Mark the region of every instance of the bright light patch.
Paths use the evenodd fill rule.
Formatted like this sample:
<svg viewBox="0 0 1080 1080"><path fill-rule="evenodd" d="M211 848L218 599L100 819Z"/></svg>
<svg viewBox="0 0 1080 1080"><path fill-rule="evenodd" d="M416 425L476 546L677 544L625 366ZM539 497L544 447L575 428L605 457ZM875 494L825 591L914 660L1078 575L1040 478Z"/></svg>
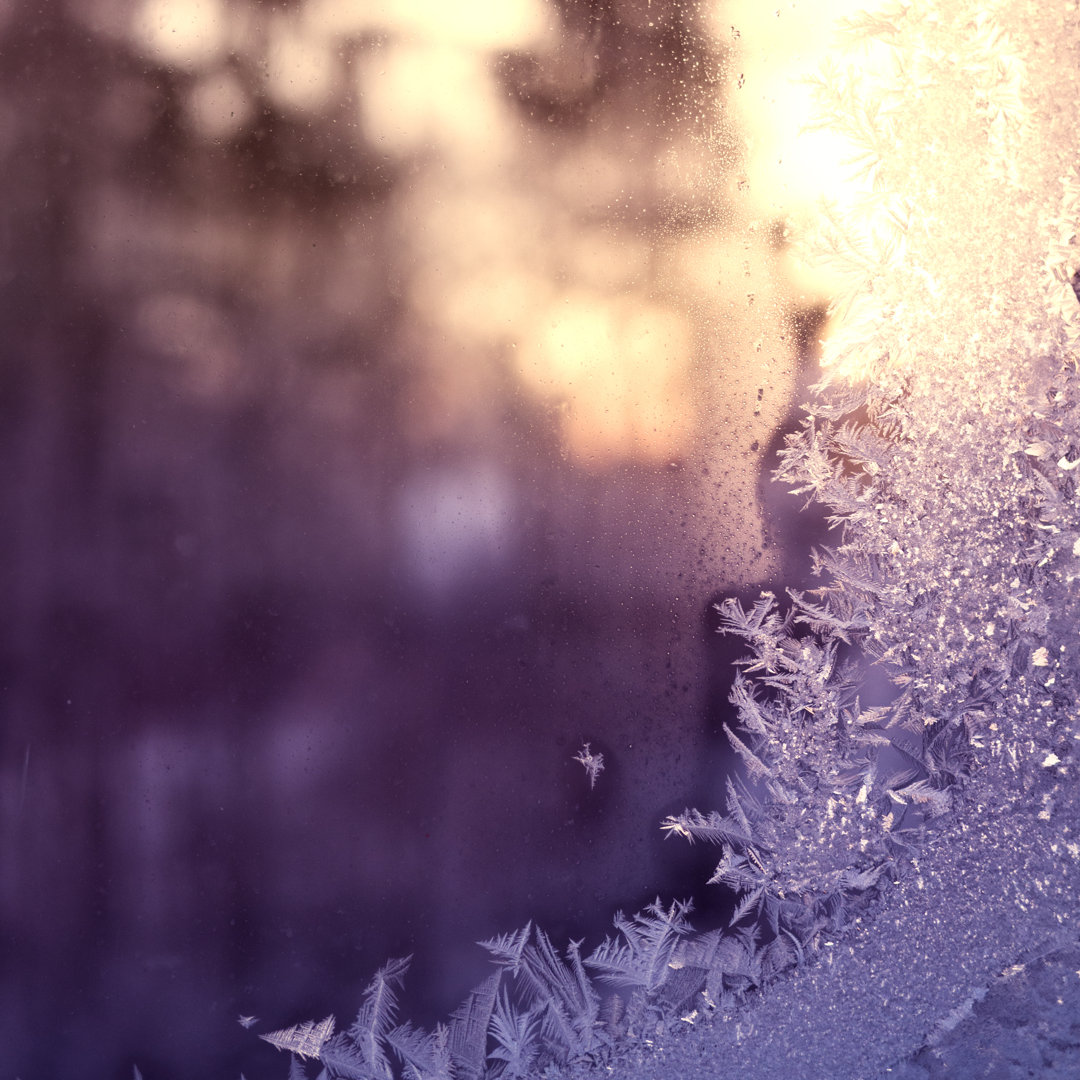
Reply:
<svg viewBox="0 0 1080 1080"><path fill-rule="evenodd" d="M223 0L144 0L135 17L133 25L134 37L163 63L196 68L211 63L225 53L228 36L227 14Z"/></svg>
<svg viewBox="0 0 1080 1080"><path fill-rule="evenodd" d="M365 134L385 152L403 156L432 146L461 159L474 157L478 150L495 147L505 136L506 123L500 103L496 101L487 58L462 49L433 44L400 43L385 47L362 64L358 72L359 108Z"/></svg>
<svg viewBox="0 0 1080 1080"><path fill-rule="evenodd" d="M285 107L297 110L318 109L329 100L335 84L336 64L329 42L316 36L303 33L298 20L286 16L277 18L271 23L270 46L267 59L267 91L276 101Z"/></svg>
<svg viewBox="0 0 1080 1080"><path fill-rule="evenodd" d="M720 41L735 45L733 65L729 70L725 98L747 140L742 190L749 214L787 220L801 226L814 219L823 196L842 212L851 208L867 192L866 184L853 179L853 143L832 130L812 130L813 119L819 113L809 81L836 56L835 40L836 20L864 9L867 0L790 0L779 7L752 0L736 0L715 9L709 24ZM838 286L819 269L812 272L795 266L796 288L823 296L836 292ZM876 44L843 58L843 64L855 64L864 74L876 71L889 61L885 49Z"/></svg>
<svg viewBox="0 0 1080 1080"><path fill-rule="evenodd" d="M444 0L310 0L303 17L313 29L322 34L337 37L368 31L385 30L477 50L522 49L540 46L552 37L556 15L552 7L539 0L474 0L461 4L448 3Z"/></svg>
<svg viewBox="0 0 1080 1080"><path fill-rule="evenodd" d="M530 389L558 403L563 409L563 434L569 450L586 463L602 464L621 455L656 460L683 453L692 434L694 418L687 406L685 379L692 347L690 331L684 318L671 309L633 297L612 298L578 289L550 308L519 351L519 374Z"/></svg>
<svg viewBox="0 0 1080 1080"><path fill-rule="evenodd" d="M843 161L851 152L851 144L834 133L806 131L816 111L810 87L802 80L815 75L835 50L835 20L863 9L867 0L806 0L787 3L778 8L755 0L734 0L715 11L710 21L719 41L737 44L737 59L728 76L733 85L725 90L729 107L734 109L748 140L748 198L764 212L800 212L814 205L822 193L839 202L852 198L860 188L848 179L852 170ZM864 62L872 67L883 62L879 53L865 55Z"/></svg>

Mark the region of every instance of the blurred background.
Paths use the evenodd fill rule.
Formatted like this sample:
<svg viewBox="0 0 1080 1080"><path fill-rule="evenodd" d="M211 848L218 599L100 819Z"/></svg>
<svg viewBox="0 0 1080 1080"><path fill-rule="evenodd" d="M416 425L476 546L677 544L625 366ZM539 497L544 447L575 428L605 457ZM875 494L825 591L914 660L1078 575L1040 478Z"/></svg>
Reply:
<svg viewBox="0 0 1080 1080"><path fill-rule="evenodd" d="M231 1076L283 1076L286 1059L236 1024L238 1013L259 1015L258 1031L355 1011L373 970L390 956L416 953L404 994L406 1016L428 1025L446 1016L488 968L477 940L537 920L557 939L600 936L617 908L634 911L656 896L700 895L714 854L662 842L658 821L688 805L720 806L729 646L714 634L711 600L802 582L823 526L767 480L811 378L825 291L789 264L785 180L759 170L784 158L765 116L793 116L776 83L811 37L805 6L607 0L8 0L0 4L0 430L3 624L0 630L0 1076L37 1078ZM575 756L586 739L606 760L594 791Z"/></svg>

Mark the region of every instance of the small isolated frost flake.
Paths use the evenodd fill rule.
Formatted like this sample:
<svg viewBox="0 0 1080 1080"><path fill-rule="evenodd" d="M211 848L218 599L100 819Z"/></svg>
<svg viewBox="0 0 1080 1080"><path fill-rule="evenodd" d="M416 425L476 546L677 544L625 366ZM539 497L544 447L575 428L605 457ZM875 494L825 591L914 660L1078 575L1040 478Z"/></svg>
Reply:
<svg viewBox="0 0 1080 1080"><path fill-rule="evenodd" d="M1075 557L1080 557L1080 536L1074 542L1072 549L1072 555Z"/></svg>
<svg viewBox="0 0 1080 1080"><path fill-rule="evenodd" d="M1058 764L1061 759L1054 753L1051 751L1041 763L1043 767L1051 767Z"/></svg>
<svg viewBox="0 0 1080 1080"><path fill-rule="evenodd" d="M1041 646L1032 653L1031 661L1033 666L1038 667L1046 667L1049 663L1049 656L1046 647Z"/></svg>
<svg viewBox="0 0 1080 1080"><path fill-rule="evenodd" d="M582 749L572 759L582 764L586 771L590 785L590 789L594 789L597 778L604 768L603 753L592 754L590 742L584 742Z"/></svg>
<svg viewBox="0 0 1080 1080"><path fill-rule="evenodd" d="M250 1016L240 1015L237 1022L246 1029L251 1028L254 1024L258 1022L258 1018L254 1016Z"/></svg>

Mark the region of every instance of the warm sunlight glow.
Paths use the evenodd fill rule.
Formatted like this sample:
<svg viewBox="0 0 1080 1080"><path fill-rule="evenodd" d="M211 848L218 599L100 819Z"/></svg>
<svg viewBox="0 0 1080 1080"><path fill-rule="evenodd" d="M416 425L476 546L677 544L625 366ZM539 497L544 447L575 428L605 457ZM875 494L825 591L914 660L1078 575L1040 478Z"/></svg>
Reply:
<svg viewBox="0 0 1080 1080"><path fill-rule="evenodd" d="M656 460L681 454L694 427L685 380L693 347L686 320L673 310L637 297L613 297L578 289L563 296L545 313L520 350L520 373L529 388L553 400L562 410L564 435L570 451L595 464L620 454Z"/></svg>
<svg viewBox="0 0 1080 1080"><path fill-rule="evenodd" d="M814 303L831 291L828 279L786 267L770 248L772 224L804 216L822 191L835 200L855 197L840 160L845 152L823 135L799 132L809 115L810 95L792 78L814 71L828 52L832 17L853 3L792 3L768 11L747 0L716 7L709 29L738 59L717 102L748 133L738 176L729 156L713 157L703 128L676 140L656 136L649 125L612 127L618 100L592 86L602 39L562 27L557 7L543 0L502 0L455 7L428 0L312 0L296 7L264 11L258 26L266 95L275 106L299 117L327 113L356 119L354 140L386 161L417 170L407 192L394 199L388 219L402 257L401 294L413 314L416 341L430 355L408 425L416 437L444 437L458 425L474 425L493 355L546 407L554 406L567 453L596 467L627 459L662 461L692 452L700 414L690 376L706 369L726 388L710 406L714 421L746 428L762 446L792 386L791 349L780 328L793 273L797 302ZM251 120L251 91L220 63L241 25L221 0L144 0L137 35L147 48L169 63L205 69L186 97L191 125L207 140L230 138ZM637 220L637 199L697 200L710 186L727 206L723 219L665 239ZM588 102L589 140L563 135L549 110L570 108L577 99ZM508 89L503 66L513 55L526 65L526 93L538 95L523 106ZM278 274L287 290L292 272L271 242L260 272ZM521 140L521 124L534 127L530 139Z"/></svg>
<svg viewBox="0 0 1080 1080"><path fill-rule="evenodd" d="M507 138L506 120L502 103L496 99L486 56L472 51L441 43L401 41L380 49L376 60L360 66L357 85L361 119L366 135L386 152L399 157L434 147L459 159L472 160L479 153L489 152Z"/></svg>
<svg viewBox="0 0 1080 1080"><path fill-rule="evenodd" d="M310 0L304 11L304 20L321 34L337 37L363 32L389 31L414 37L477 50L490 50L535 47L552 38L557 16L552 6L540 0L475 0L462 4L447 3L442 0L345 0Z"/></svg>
<svg viewBox="0 0 1080 1080"><path fill-rule="evenodd" d="M266 72L268 93L279 103L294 110L317 109L326 103L334 89L338 63L330 42L321 37L304 32L302 20L288 13L282 14L271 12L269 23L269 43Z"/></svg>
<svg viewBox="0 0 1080 1080"><path fill-rule="evenodd" d="M805 82L835 55L835 21L865 7L865 0L789 0L778 7L752 0L734 0L715 9L710 23L719 39L736 45L736 59L728 74L726 97L747 140L744 195L750 214L785 219L800 226L812 220L823 197L844 210L866 192L866 185L852 178L852 143L834 131L808 130L816 110L810 86ZM837 285L820 270L793 265L797 287L823 297L833 294ZM865 49L859 56L842 58L844 64L857 62L862 71L873 71L886 61L880 52Z"/></svg>
<svg viewBox="0 0 1080 1080"><path fill-rule="evenodd" d="M749 205L792 226L798 254L813 275L802 279L831 300L820 363L828 378L860 379L876 370L900 371L991 346L1000 356L1011 339L1018 353L1049 352L1065 340L1077 340L1070 169L1076 164L1074 131L1059 138L1036 108L1046 73L1026 56L1030 15L1014 4L992 10L973 8L948 20L929 7L899 3L868 14L853 3L790 3L766 17L755 3L727 8L735 41L729 85L749 145L744 193ZM808 119L844 137L828 147L797 126ZM1058 221L1060 232L1051 242L1044 239L1048 222ZM1048 304L1052 318L1021 317ZM1036 198L1048 198L1045 209L1032 213ZM964 317L941 318L946 305Z"/></svg>
<svg viewBox="0 0 1080 1080"><path fill-rule="evenodd" d="M815 74L832 50L835 19L863 7L863 0L791 0L778 7L750 0L733 0L717 10L711 21L719 40L736 44L737 67L728 71L734 87L728 98L748 139L749 199L763 210L777 213L812 205L821 194L841 198L853 192L842 162L849 150L843 141L824 132L803 132L813 113L811 91L799 80Z"/></svg>
<svg viewBox="0 0 1080 1080"><path fill-rule="evenodd" d="M135 37L163 62L192 67L209 63L219 58L226 50L228 19L224 0L144 0L135 18L134 27Z"/></svg>

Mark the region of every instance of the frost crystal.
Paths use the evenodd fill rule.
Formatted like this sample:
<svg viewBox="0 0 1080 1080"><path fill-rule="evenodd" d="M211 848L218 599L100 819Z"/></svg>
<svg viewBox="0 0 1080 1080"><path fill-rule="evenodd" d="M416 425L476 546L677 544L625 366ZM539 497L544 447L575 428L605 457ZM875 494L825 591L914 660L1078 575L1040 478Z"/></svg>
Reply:
<svg viewBox="0 0 1080 1080"><path fill-rule="evenodd" d="M333 1034L335 1019L332 1015L319 1022L310 1021L270 1033L258 1036L279 1049L289 1051L301 1057L319 1058L325 1044Z"/></svg>
<svg viewBox="0 0 1080 1080"><path fill-rule="evenodd" d="M590 785L590 789L594 789L598 777L604 768L603 753L592 754L590 742L585 742L582 748L573 759L583 765L586 771Z"/></svg>

